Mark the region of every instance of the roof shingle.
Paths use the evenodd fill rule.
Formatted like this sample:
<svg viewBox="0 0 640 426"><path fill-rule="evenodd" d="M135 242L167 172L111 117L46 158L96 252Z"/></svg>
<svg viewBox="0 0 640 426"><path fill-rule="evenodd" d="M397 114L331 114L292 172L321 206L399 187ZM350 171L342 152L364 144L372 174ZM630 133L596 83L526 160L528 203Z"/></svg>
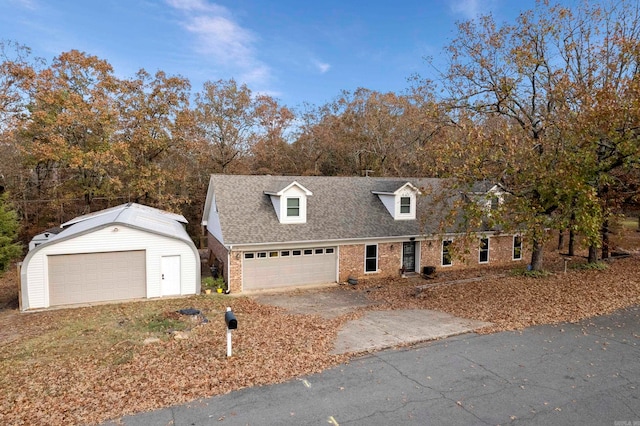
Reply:
<svg viewBox="0 0 640 426"><path fill-rule="evenodd" d="M280 176L213 175L210 181L214 194L225 244L256 244L286 242L323 241L428 235L438 232L440 223L451 208L453 200L459 198L456 191L447 190L448 182L442 179L414 178L334 177L300 176L284 177ZM302 224L280 224L269 197L265 192L271 192L276 188L283 188L295 180L314 194L307 198L307 222ZM394 220L374 192L393 192L408 182L418 188L424 195L418 195L416 220Z"/></svg>

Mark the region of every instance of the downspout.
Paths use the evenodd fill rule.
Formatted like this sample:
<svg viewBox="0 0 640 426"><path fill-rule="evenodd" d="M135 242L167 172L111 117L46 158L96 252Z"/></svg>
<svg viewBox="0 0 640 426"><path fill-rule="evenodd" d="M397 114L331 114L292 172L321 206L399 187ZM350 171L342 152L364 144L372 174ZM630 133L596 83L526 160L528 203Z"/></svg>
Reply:
<svg viewBox="0 0 640 426"><path fill-rule="evenodd" d="M227 255L227 262L226 266L228 271L226 275L227 281L227 292L230 292L231 276L230 278L231 272L230 264L231 258L231 253L233 249L233 248L232 244L228 246Z"/></svg>

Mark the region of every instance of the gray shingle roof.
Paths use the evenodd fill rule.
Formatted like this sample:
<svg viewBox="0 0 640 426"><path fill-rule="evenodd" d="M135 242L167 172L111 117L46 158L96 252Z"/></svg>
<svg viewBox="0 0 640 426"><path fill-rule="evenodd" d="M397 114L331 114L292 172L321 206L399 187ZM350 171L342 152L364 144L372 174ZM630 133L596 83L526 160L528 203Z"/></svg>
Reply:
<svg viewBox="0 0 640 426"><path fill-rule="evenodd" d="M448 212L453 201L460 198L457 191L446 191L447 181L440 179L414 178L334 177L299 176L284 177L278 176L212 175L210 183L214 192L225 244L241 244L379 238L394 236L412 236L427 235L438 232L440 222ZM283 224L279 222L269 196L265 192L281 189L294 181L298 182L314 194L307 198L307 222L303 224ZM394 220L377 196L372 191L393 192L408 182L418 188L424 194L417 196L417 220Z"/></svg>

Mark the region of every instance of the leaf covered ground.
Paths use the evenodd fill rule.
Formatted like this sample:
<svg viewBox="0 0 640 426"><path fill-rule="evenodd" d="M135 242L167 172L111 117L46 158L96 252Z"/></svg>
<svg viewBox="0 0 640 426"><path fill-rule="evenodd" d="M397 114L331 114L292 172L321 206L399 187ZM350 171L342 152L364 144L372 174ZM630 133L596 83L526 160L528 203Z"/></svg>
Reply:
<svg viewBox="0 0 640 426"><path fill-rule="evenodd" d="M298 315L242 297L203 296L18 314L15 303L17 276L9 272L0 281L0 424L91 424L133 413L186 402L246 387L280 382L319 371L348 360L347 356L329 355L339 328L359 314L360 310L332 319L311 315ZM536 324L578 320L640 303L640 233L630 233L625 247L635 255L610 262L605 270L564 269L563 258L552 252L547 255L547 263L554 273L544 278L527 278L505 269L443 273L433 280L412 279L370 280L354 286L338 286L325 291L361 292L378 303L369 309L425 308L445 311L458 316L493 322L484 332L521 328ZM226 358L226 339L223 315L226 306L231 306L238 317L239 329L233 336L234 357ZM194 307L210 321L175 314L177 310ZM188 339L174 339L175 329L188 334ZM436 284L417 293L416 286ZM150 337L160 338L155 343L143 344ZM578 265L585 261L576 257L571 264Z"/></svg>

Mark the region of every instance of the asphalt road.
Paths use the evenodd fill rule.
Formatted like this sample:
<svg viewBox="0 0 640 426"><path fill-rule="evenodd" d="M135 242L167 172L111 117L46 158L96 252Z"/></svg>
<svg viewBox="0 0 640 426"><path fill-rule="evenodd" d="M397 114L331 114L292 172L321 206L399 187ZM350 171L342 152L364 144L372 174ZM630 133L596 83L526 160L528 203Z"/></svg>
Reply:
<svg viewBox="0 0 640 426"><path fill-rule="evenodd" d="M587 425L640 426L640 306L576 324L534 327L518 332L508 332L485 335L466 334L408 348L383 351L355 359L349 363L321 373L278 385L248 389L188 404L123 418L121 424L130 425L389 425L404 424L427 425Z"/></svg>

